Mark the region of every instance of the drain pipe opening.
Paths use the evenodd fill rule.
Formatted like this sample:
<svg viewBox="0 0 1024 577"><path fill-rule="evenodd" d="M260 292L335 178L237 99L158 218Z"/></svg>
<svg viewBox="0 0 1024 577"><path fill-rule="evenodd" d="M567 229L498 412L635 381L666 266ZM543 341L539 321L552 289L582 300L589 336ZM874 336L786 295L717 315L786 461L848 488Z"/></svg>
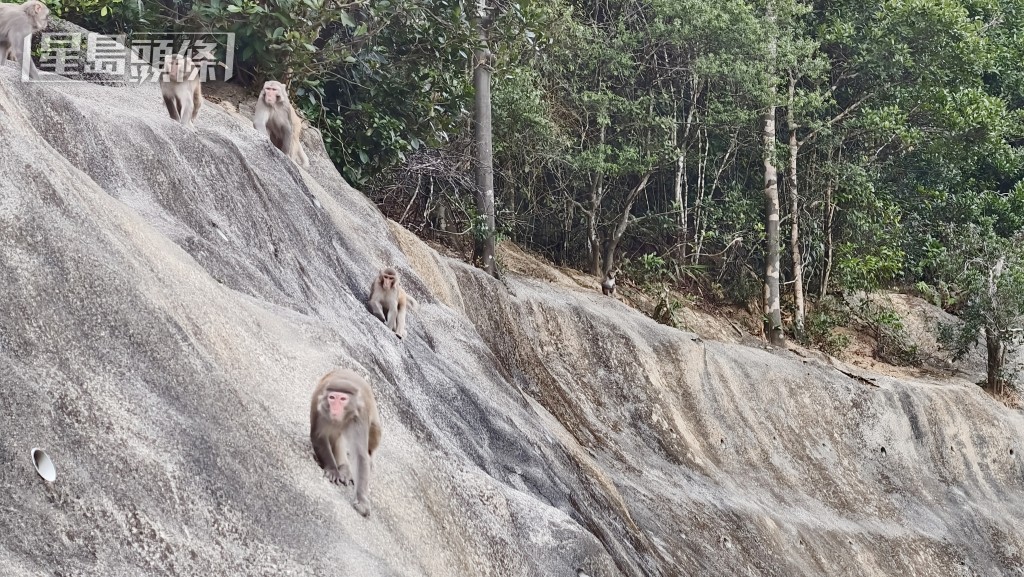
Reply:
<svg viewBox="0 0 1024 577"><path fill-rule="evenodd" d="M33 463L37 472L42 478L48 482L53 482L56 478L56 472L55 467L50 457L45 451L39 448L32 448L31 453Z"/></svg>

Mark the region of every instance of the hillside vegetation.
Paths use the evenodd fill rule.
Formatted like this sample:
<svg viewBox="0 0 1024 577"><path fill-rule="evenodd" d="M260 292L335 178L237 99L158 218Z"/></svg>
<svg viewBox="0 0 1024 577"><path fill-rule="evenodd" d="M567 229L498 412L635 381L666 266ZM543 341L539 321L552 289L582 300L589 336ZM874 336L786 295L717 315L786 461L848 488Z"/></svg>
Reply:
<svg viewBox="0 0 1024 577"><path fill-rule="evenodd" d="M404 0L343 3L314 0L131 3L118 0L61 0L59 13L107 31L183 30L237 33L237 80L255 86L267 79L286 79L309 121L321 130L330 157L347 180L368 193L390 217L425 238L439 240L496 275L502 270L504 254L491 258L494 241L508 238L556 263L602 277L612 270L656 298L679 289L709 304L750 307L759 311L759 331L776 346L790 339L831 351L842 348L831 333L858 312L845 309L849 294L896 287L913 292L959 317L940 334L947 349L964 356L981 342L987 356L985 387L1001 394L1018 379L1008 362L1020 340L1024 308L1022 107L1024 103L1024 0L557 0L540 2ZM666 297L654 317L668 321L679 303ZM892 312L881 311L875 320L892 325ZM910 363L902 350L882 353Z"/></svg>

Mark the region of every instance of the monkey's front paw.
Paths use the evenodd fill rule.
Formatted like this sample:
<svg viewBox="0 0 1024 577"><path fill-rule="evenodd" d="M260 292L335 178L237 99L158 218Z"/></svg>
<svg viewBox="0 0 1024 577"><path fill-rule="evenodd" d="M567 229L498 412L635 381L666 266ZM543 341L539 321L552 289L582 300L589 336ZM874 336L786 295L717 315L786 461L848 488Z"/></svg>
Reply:
<svg viewBox="0 0 1024 577"><path fill-rule="evenodd" d="M350 466L346 464L337 467L337 473L340 479L337 483L344 485L348 485L353 484L353 478L351 472Z"/></svg>
<svg viewBox="0 0 1024 577"><path fill-rule="evenodd" d="M364 501L358 501L354 503L354 507L359 514L364 517L368 517L370 513L370 506L368 502Z"/></svg>
<svg viewBox="0 0 1024 577"><path fill-rule="evenodd" d="M334 484L347 485L352 481L350 472L348 466L326 471L327 480Z"/></svg>

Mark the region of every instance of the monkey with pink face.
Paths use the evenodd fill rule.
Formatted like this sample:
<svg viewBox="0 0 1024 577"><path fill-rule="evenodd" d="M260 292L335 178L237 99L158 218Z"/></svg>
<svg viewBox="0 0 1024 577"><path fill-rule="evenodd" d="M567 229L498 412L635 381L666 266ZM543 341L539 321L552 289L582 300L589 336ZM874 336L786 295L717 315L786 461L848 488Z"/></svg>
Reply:
<svg viewBox="0 0 1024 577"><path fill-rule="evenodd" d="M370 290L370 298L367 305L372 313L382 321L402 340L406 335L406 317L408 309L416 310L419 303L401 287L397 271L390 267L381 271L376 277Z"/></svg>
<svg viewBox="0 0 1024 577"><path fill-rule="evenodd" d="M302 127L301 120L290 103L286 87L282 83L275 81L266 81L260 93L255 109L253 120L253 125L256 130L268 136L274 145L299 166L309 166L309 161L301 145L300 140Z"/></svg>
<svg viewBox="0 0 1024 577"><path fill-rule="evenodd" d="M18 62L22 69L28 68L30 78L38 79L39 75L29 55L25 53L24 48L25 40L33 34L47 28L47 19L50 11L40 0L29 0L22 4L0 4L0 65L12 57Z"/></svg>
<svg viewBox="0 0 1024 577"><path fill-rule="evenodd" d="M310 415L310 439L313 446L315 458L331 483L347 485L354 481L356 488L356 500L353 507L363 516L368 516L370 512L368 493L369 480L372 468L371 456L379 445L381 434L381 426L375 399L369 383L355 372L347 369L334 369L321 378L312 397ZM349 457L355 462L354 472L349 463Z"/></svg>

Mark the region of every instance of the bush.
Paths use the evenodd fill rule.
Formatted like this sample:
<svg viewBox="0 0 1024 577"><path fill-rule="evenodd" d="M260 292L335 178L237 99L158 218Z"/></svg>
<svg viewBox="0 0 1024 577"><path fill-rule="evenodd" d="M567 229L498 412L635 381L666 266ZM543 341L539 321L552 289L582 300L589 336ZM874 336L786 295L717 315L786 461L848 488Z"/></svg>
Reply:
<svg viewBox="0 0 1024 577"><path fill-rule="evenodd" d="M684 307L683 303L671 295L667 287L663 287L659 295L658 301L651 317L658 322L674 328L680 328L681 324L677 316L678 311Z"/></svg>
<svg viewBox="0 0 1024 577"><path fill-rule="evenodd" d="M850 308L854 315L863 326L875 339L875 347L874 354L876 358L894 366L919 366L922 360L918 345L912 342L898 314L889 307L865 298L856 307Z"/></svg>
<svg viewBox="0 0 1024 577"><path fill-rule="evenodd" d="M847 306L833 297L829 296L820 302L808 313L805 324L804 344L808 344L816 347L829 355L840 357L850 344L852 338L848 335L836 332L836 328L843 327L849 318L849 311Z"/></svg>

